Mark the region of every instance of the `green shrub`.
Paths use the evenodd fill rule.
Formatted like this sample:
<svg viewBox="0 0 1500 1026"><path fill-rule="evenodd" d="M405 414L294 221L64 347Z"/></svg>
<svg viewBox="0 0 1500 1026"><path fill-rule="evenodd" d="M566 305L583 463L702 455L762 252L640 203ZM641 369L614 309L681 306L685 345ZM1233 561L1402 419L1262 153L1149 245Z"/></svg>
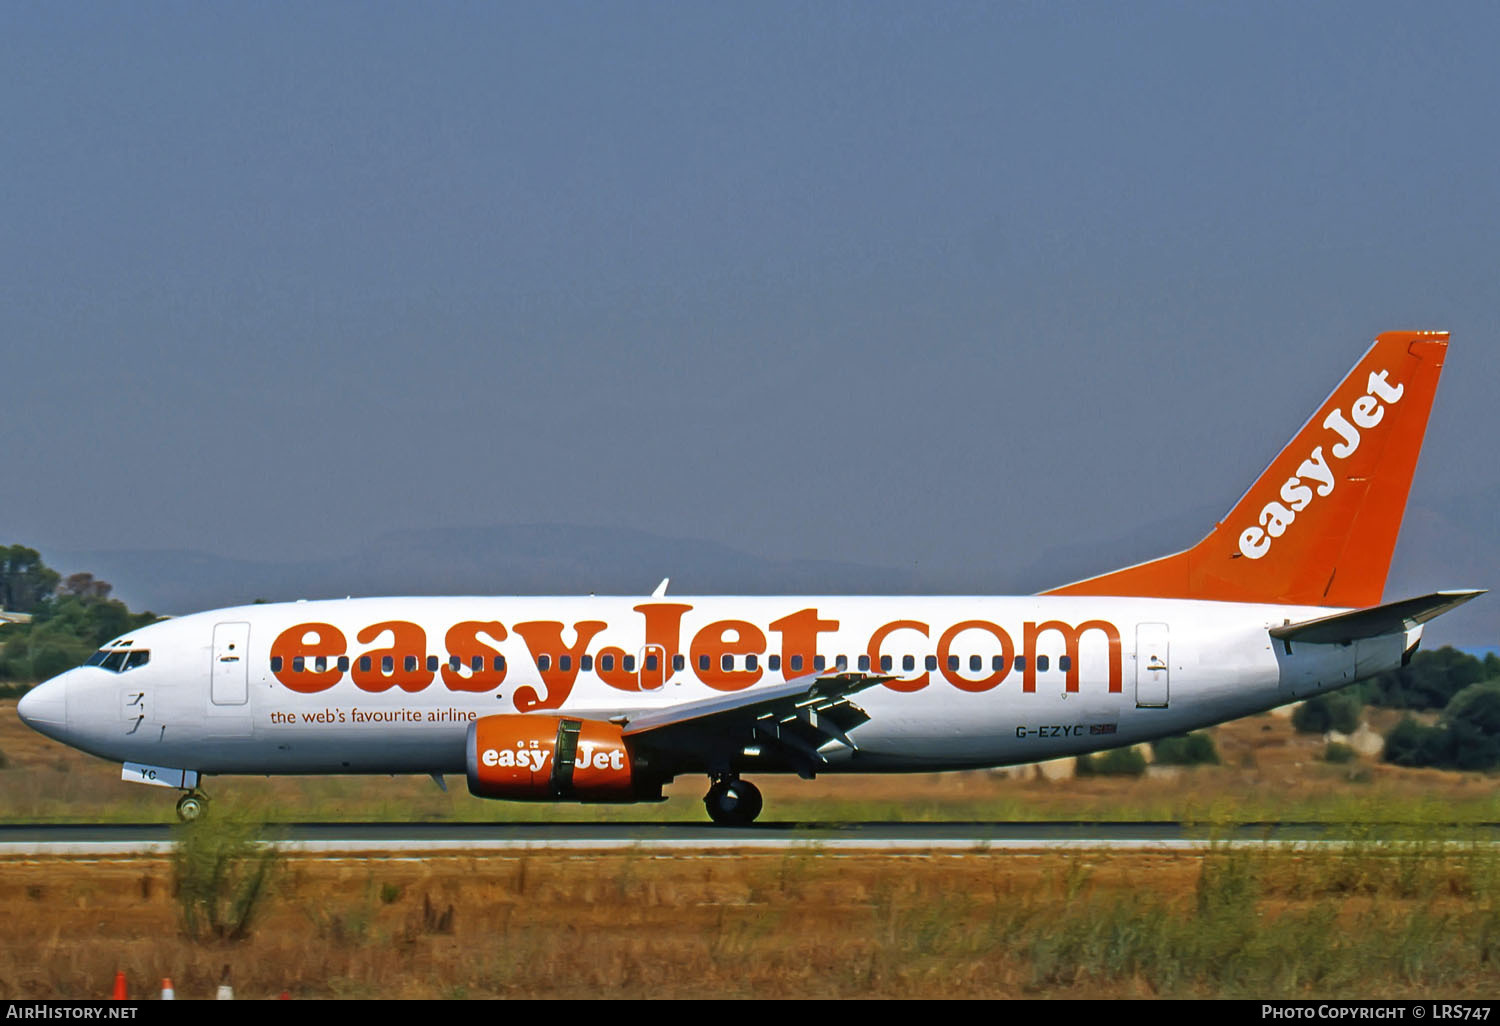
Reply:
<svg viewBox="0 0 1500 1026"><path fill-rule="evenodd" d="M1218 764L1220 760L1212 736L1205 732L1197 732L1191 734L1174 736L1160 739L1152 743L1156 763L1164 765L1187 765Z"/></svg>
<svg viewBox="0 0 1500 1026"><path fill-rule="evenodd" d="M1350 734L1357 729L1362 705L1356 696L1346 691L1329 694L1319 695L1305 701L1294 710L1292 724L1297 731L1305 733L1325 733L1332 730Z"/></svg>
<svg viewBox="0 0 1500 1026"><path fill-rule="evenodd" d="M1442 721L1449 733L1451 751L1454 768L1465 770L1486 770L1500 765L1500 680L1469 685L1456 695L1443 712Z"/></svg>
<svg viewBox="0 0 1500 1026"><path fill-rule="evenodd" d="M1385 761L1404 766L1426 766L1464 770L1489 770L1500 766L1500 680L1469 685L1453 697L1436 726L1426 727L1406 718L1386 736Z"/></svg>
<svg viewBox="0 0 1500 1026"><path fill-rule="evenodd" d="M1147 765L1144 756L1133 747L1124 747L1110 750L1094 756L1079 756L1077 760L1077 770L1080 775L1106 775L1139 776L1145 773Z"/></svg>
<svg viewBox="0 0 1500 1026"><path fill-rule="evenodd" d="M1330 763L1339 764L1349 763L1355 759L1357 754L1351 746L1337 742L1330 742L1326 745L1323 755L1323 760Z"/></svg>
<svg viewBox="0 0 1500 1026"><path fill-rule="evenodd" d="M1387 762L1400 766L1415 767L1445 765L1449 755L1447 733L1440 727L1426 727L1407 716L1386 735L1383 758Z"/></svg>
<svg viewBox="0 0 1500 1026"><path fill-rule="evenodd" d="M257 842L261 827L248 821L205 815L177 829L173 858L174 887L186 935L195 940L238 941L248 937L257 912L262 908L277 860L275 846Z"/></svg>
<svg viewBox="0 0 1500 1026"><path fill-rule="evenodd" d="M1370 704L1391 708L1442 709L1461 690L1492 675L1491 664L1488 658L1483 661L1446 645L1436 651L1415 653L1409 664L1398 669L1379 674L1355 687Z"/></svg>

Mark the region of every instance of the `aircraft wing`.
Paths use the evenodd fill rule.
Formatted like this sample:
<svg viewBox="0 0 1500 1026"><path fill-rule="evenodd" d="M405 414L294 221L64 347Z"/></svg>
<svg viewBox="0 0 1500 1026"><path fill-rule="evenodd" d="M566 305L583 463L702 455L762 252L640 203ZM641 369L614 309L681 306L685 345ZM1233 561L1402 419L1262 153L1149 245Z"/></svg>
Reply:
<svg viewBox="0 0 1500 1026"><path fill-rule="evenodd" d="M779 684L644 713L625 722L621 733L658 749L703 755L754 745L776 749L809 774L829 760L819 751L831 741L858 750L848 732L870 718L850 697L860 691L896 678L889 675L836 671L810 674Z"/></svg>
<svg viewBox="0 0 1500 1026"><path fill-rule="evenodd" d="M1352 610L1310 620L1270 628L1269 635L1284 642L1296 641L1319 644L1346 644L1353 641L1410 630L1482 594L1484 590L1443 591L1363 609Z"/></svg>

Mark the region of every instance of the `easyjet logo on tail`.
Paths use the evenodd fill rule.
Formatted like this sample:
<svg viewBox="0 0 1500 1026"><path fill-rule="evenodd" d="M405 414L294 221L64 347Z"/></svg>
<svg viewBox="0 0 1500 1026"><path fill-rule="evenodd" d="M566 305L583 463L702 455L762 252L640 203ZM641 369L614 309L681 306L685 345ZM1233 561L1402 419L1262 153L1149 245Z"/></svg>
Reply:
<svg viewBox="0 0 1500 1026"><path fill-rule="evenodd" d="M1270 552L1274 544L1316 498L1329 496L1335 489L1336 477L1333 464L1325 454L1323 444L1314 447L1298 467L1295 475L1288 478L1280 488L1279 499L1266 503L1257 516L1258 525L1245 528L1239 536L1239 553L1251 559L1260 559ZM1335 436L1328 448L1333 460L1343 461L1353 455L1361 443L1361 430L1370 430L1379 425L1385 414L1385 405L1400 402L1405 390L1404 385L1388 383L1386 370L1369 373L1366 394L1354 400L1347 417L1341 408L1335 408L1325 417L1322 426Z"/></svg>

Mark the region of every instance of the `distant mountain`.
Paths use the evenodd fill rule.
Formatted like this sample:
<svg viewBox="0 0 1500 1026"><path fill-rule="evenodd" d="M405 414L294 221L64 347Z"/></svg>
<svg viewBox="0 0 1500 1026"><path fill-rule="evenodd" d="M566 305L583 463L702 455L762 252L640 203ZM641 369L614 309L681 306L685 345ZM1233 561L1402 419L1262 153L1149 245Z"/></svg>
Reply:
<svg viewBox="0 0 1500 1026"><path fill-rule="evenodd" d="M649 594L663 577L672 577L672 592L680 594L909 593L915 589L910 571L832 561L763 559L714 542L664 538L628 529L541 524L483 528L409 530L386 535L350 554L323 560L278 563L236 560L198 552L150 550L44 551L48 563L66 573L85 569L115 586L114 594L133 608L178 614L265 599L270 601L377 595Z"/></svg>
<svg viewBox="0 0 1500 1026"><path fill-rule="evenodd" d="M401 531L381 537L348 555L303 562L256 562L185 551L43 551L49 564L64 572L87 571L115 585L115 594L134 608L177 614L253 601L376 595L648 594L667 575L673 594L1026 594L1183 549L1199 540L1223 511L1204 507L1154 522L1121 537L1048 548L1025 563L1007 562L1000 550L980 553L962 570L930 571L832 561L767 559L710 541L661 537L630 529L551 524ZM1500 533L1494 511L1500 508L1500 487L1433 506L1414 500L1407 513L1386 593L1391 599L1451 587L1500 587ZM1500 595L1483 597L1438 620L1429 628L1427 644L1484 647L1500 642Z"/></svg>

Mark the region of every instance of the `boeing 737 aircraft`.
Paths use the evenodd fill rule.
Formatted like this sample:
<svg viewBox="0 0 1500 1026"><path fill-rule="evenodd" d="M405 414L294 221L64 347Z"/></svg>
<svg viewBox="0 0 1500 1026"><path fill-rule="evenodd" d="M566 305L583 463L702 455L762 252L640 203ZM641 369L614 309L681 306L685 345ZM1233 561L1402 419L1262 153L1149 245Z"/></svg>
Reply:
<svg viewBox="0 0 1500 1026"><path fill-rule="evenodd" d="M708 775L707 812L717 824L748 824L763 804L748 774L931 771L1026 763L1134 744L1223 722L1341 687L1403 664L1418 645L1425 622L1481 593L1451 590L1382 604L1384 584L1445 353L1446 332L1385 333L1206 538L1183 552L1027 597L684 597L667 595L667 581L644 597L371 598L242 606L157 622L111 641L84 665L41 684L20 700L19 714L33 729L123 765L123 779L183 790L177 812L190 819L205 810L202 777L215 774L415 773L464 774L473 795L514 800L620 802L660 800L663 784L684 773Z"/></svg>

